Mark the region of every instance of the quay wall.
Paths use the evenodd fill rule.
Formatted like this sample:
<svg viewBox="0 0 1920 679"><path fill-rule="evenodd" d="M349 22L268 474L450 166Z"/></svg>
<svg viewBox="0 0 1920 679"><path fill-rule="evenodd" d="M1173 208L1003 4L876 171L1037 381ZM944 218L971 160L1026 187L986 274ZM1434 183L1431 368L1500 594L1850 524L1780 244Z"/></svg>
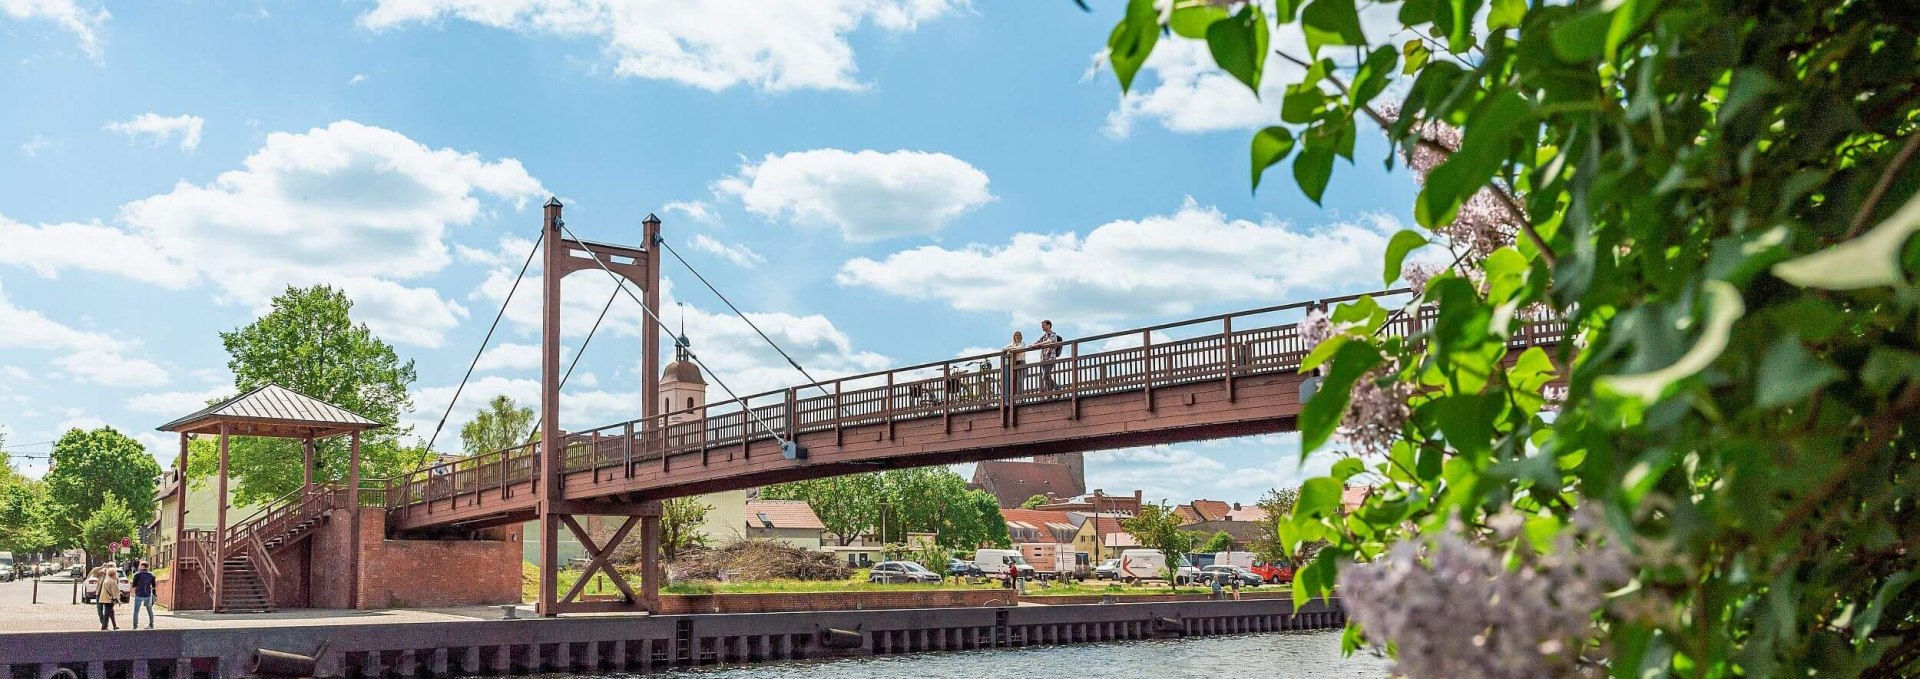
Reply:
<svg viewBox="0 0 1920 679"><path fill-rule="evenodd" d="M59 668L71 669L79 679L227 679L249 675L256 648L319 656L314 675L323 679L382 679L514 674L613 672L641 673L686 667L934 651L1032 646L1338 628L1346 619L1337 602L1312 602L1296 612L1288 599L1234 600L769 613L611 616L479 621L218 628L124 632L0 633L0 679L50 679ZM830 629L852 632L833 636Z"/></svg>

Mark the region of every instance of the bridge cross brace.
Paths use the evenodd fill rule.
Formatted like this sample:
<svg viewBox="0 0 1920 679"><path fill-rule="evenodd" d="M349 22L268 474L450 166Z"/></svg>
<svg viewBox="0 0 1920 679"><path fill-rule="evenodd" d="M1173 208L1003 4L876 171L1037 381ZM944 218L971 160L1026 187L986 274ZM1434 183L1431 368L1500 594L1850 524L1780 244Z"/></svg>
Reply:
<svg viewBox="0 0 1920 679"><path fill-rule="evenodd" d="M565 526L580 543L588 561L579 578L563 596L558 592L557 579L550 576L562 565L556 562L542 562L543 576L537 606L539 616L548 616L569 613L652 610L657 607L658 592L661 581L659 533L663 505L658 501L590 501L561 499L548 501L540 518L543 539L558 539L560 526ZM637 526L642 534L642 574L641 588L638 594L612 564L612 556L624 544ZM587 583L600 573L607 574L623 597L617 601L580 601ZM583 516L625 517L620 526L601 545L578 519Z"/></svg>

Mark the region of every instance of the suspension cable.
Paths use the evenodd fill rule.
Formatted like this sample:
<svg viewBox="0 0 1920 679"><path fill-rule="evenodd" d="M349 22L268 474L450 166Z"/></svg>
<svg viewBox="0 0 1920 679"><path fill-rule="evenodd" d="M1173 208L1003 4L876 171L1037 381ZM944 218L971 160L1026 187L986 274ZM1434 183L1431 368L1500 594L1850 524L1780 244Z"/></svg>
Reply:
<svg viewBox="0 0 1920 679"><path fill-rule="evenodd" d="M763 331L745 314L676 251L662 239L659 244L686 268L730 309L751 328L792 366L806 378L808 382L824 394L828 393L817 379L816 379L778 344Z"/></svg>
<svg viewBox="0 0 1920 679"><path fill-rule="evenodd" d="M624 292L640 306L645 314L658 326L672 335L672 328L662 321L653 310L627 287L626 280L615 273L603 262L599 254L586 245L586 242L578 238L562 221L557 224L563 232L590 255L595 264L604 271L615 281L618 291ZM752 419L784 446L788 444L788 440L768 424L713 371L688 347L681 347L692 361L714 379L715 383L723 389L732 400L741 402L743 412Z"/></svg>
<svg viewBox="0 0 1920 679"><path fill-rule="evenodd" d="M436 426L434 431L424 450L431 451L437 439L480 359L504 315L510 302L533 259L539 251L545 235L544 229L530 250L506 297L502 300L500 307L481 344L465 373L446 409Z"/></svg>

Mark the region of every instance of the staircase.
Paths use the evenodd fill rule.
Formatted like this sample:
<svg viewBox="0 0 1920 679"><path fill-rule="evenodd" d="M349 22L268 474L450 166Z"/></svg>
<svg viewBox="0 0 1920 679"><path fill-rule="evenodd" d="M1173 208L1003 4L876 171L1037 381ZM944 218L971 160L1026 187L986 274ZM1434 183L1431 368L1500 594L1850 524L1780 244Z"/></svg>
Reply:
<svg viewBox="0 0 1920 679"><path fill-rule="evenodd" d="M274 609L273 583L280 573L272 555L312 534L332 513L334 492L332 488L316 485L299 489L270 503L252 516L228 528L225 536L219 541L221 596L215 607L217 612L268 612ZM210 539L202 551L212 551ZM209 591L213 589L210 578L205 580Z"/></svg>
<svg viewBox="0 0 1920 679"><path fill-rule="evenodd" d="M271 612L273 608L270 591L256 570L249 556L230 556L222 565L223 591L222 596L224 600L217 612Z"/></svg>

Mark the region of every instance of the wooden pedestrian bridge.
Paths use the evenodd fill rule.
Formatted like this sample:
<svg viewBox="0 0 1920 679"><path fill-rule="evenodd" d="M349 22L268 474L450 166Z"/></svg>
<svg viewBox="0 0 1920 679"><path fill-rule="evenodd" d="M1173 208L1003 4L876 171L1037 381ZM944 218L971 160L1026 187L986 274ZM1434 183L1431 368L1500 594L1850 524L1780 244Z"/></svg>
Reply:
<svg viewBox="0 0 1920 679"><path fill-rule="evenodd" d="M1056 359L1045 360L1029 348L1027 362L1010 364L1002 351L817 382L563 435L557 482L544 486L538 472L544 451L537 441L429 467L389 481L385 489L389 526L398 531L477 528L532 519L543 495L565 500L574 513L591 514L594 504L652 500L885 469L1202 440L1293 430L1302 401L1300 363L1310 349L1293 323L1258 323L1352 297L1295 303L1066 341ZM1510 340L1514 349L1557 342L1565 326L1548 322L1528 324ZM1431 309L1391 320L1384 332L1413 337L1432 319ZM782 441L793 441L803 453L795 454Z"/></svg>
<svg viewBox="0 0 1920 679"><path fill-rule="evenodd" d="M1305 312L1359 297L1316 299L1069 340L1044 355L1038 348L961 357L712 401L662 394L659 300L661 255L660 221L649 214L641 247L581 241L564 225L558 200L547 202L538 250L543 251L540 429L528 443L430 466L390 479L359 478L359 433L379 424L279 387L263 387L161 427L180 434L180 467L185 469L189 434L219 436L218 497L226 497L228 436L269 436L304 440L303 487L245 520L229 524L221 501L214 531L186 531L184 502L178 502L173 532L178 552L161 558L196 573L215 610L260 609L280 599L274 583L299 589L310 603L339 590L347 607L363 606L362 562L377 545L362 540L361 514L372 513L390 539L470 538L536 520L540 534L539 613L656 609L662 577L642 577L640 594L617 576L618 601L577 600L597 569L613 573L609 557L637 525L640 529L642 573L660 575L661 499L888 469L1215 439L1293 430L1312 379L1299 369L1311 348L1296 327ZM574 432L560 430L560 280L579 271L608 275L654 321L642 334L642 392L635 420ZM351 454L344 483L318 483L313 441L334 436L350 437ZM571 592L557 591L558 539L563 526L581 542L590 561ZM1560 343L1566 326L1550 321L1517 321L1509 351ZM1434 320L1434 310L1420 306L1392 316L1380 332L1418 339ZM344 550L350 585L332 587L313 559ZM681 337L670 373L701 380L698 360ZM321 548L312 539L327 518L345 509L350 525ZM611 536L598 541L576 517L625 517ZM173 602L193 592L174 577ZM1405 290L1374 294L1405 298Z"/></svg>

